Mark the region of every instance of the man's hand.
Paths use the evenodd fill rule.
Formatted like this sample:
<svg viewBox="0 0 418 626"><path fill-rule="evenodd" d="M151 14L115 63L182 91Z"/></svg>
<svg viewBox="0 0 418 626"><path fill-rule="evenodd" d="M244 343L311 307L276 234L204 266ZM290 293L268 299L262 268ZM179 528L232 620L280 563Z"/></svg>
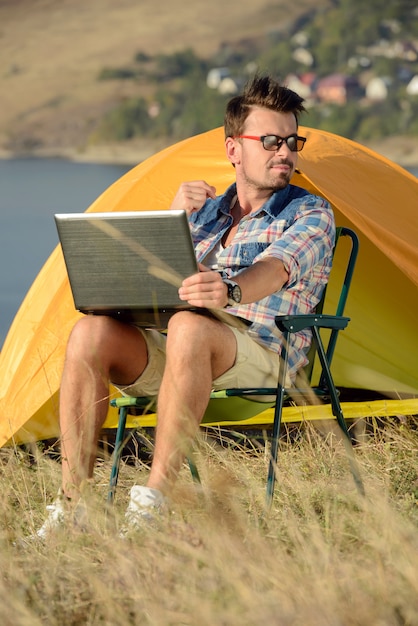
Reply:
<svg viewBox="0 0 418 626"><path fill-rule="evenodd" d="M193 306L204 308L224 308L228 301L227 292L227 288L218 272L210 270L201 264L199 264L200 272L189 277L184 280L179 290L179 296L181 300L186 301Z"/></svg>
<svg viewBox="0 0 418 626"><path fill-rule="evenodd" d="M242 297L241 304L255 302L283 288L289 277L282 261L273 257L267 257L252 264L231 278L239 284L242 291ZM200 272L191 276L184 280L179 290L179 297L193 306L207 308L224 308L228 303L228 290L219 272L211 270L199 263Z"/></svg>
<svg viewBox="0 0 418 626"><path fill-rule="evenodd" d="M181 184L173 201L170 207L171 210L185 210L189 216L192 213L200 210L208 198L216 199L216 188L201 180L197 181L185 182Z"/></svg>

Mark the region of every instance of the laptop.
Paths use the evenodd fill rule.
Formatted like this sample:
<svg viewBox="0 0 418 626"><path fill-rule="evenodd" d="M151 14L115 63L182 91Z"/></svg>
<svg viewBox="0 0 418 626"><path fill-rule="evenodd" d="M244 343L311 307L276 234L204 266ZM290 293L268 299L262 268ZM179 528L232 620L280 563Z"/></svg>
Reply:
<svg viewBox="0 0 418 626"><path fill-rule="evenodd" d="M131 322L145 327L162 329L166 328L169 318L177 311L192 308L178 298L178 289L183 279L198 271L197 265L186 212L173 210L155 211L100 213L76 213L58 214L54 216L73 296L75 306L81 313L108 315L125 322Z"/></svg>

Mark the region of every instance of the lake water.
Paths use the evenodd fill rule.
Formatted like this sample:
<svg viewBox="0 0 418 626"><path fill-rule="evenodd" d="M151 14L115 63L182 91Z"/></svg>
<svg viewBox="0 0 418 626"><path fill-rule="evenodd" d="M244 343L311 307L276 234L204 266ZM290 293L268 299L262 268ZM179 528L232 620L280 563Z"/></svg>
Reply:
<svg viewBox="0 0 418 626"><path fill-rule="evenodd" d="M58 242L57 234L53 217L55 213L72 212L83 212L108 187L133 166L113 165L80 164L57 159L14 159L12 160L0 160L0 347L2 346L9 327L29 288L43 265Z"/></svg>
<svg viewBox="0 0 418 626"><path fill-rule="evenodd" d="M17 159L15 160L0 160L0 349L16 313L29 288L46 260L57 244L58 240L53 214L65 212L83 212L108 187L133 166L115 165L80 164L56 159ZM411 171L418 176L418 169Z"/></svg>

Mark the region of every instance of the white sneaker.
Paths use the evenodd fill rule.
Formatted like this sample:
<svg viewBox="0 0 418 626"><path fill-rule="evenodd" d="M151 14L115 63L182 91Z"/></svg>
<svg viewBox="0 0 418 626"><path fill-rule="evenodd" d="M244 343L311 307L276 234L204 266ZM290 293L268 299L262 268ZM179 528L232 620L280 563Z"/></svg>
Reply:
<svg viewBox="0 0 418 626"><path fill-rule="evenodd" d="M85 529L87 514L84 501L79 501L74 509L71 508L70 504L66 502L65 498L60 492L54 502L46 507L48 514L46 519L41 528L37 531L33 537L38 539L44 541L55 532L62 528L67 524L71 522L73 526L81 529Z"/></svg>
<svg viewBox="0 0 418 626"><path fill-rule="evenodd" d="M130 530L134 531L144 527L146 525L155 522L167 509L167 500L159 490L143 486L136 485L131 488L129 505L125 514L125 523L120 535L125 536Z"/></svg>

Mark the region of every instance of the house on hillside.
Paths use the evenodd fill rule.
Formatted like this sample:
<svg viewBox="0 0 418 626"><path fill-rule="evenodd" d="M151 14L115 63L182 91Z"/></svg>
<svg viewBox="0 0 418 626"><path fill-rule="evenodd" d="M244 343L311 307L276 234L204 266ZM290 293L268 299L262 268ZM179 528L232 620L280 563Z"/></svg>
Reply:
<svg viewBox="0 0 418 626"><path fill-rule="evenodd" d="M406 87L406 93L411 96L418 96L418 74L414 75Z"/></svg>
<svg viewBox="0 0 418 626"><path fill-rule="evenodd" d="M368 101L377 102L385 100L388 96L390 85L392 84L392 80L388 77L372 77L367 83L365 87L365 94Z"/></svg>
<svg viewBox="0 0 418 626"><path fill-rule="evenodd" d="M314 63L314 58L311 52L307 49L302 47L297 47L292 53L292 58L299 63L306 66L312 67Z"/></svg>
<svg viewBox="0 0 418 626"><path fill-rule="evenodd" d="M239 88L237 81L231 77L227 77L222 79L218 87L219 93L226 96L232 96L238 94Z"/></svg>
<svg viewBox="0 0 418 626"><path fill-rule="evenodd" d="M284 83L288 88L294 91L307 100L311 99L314 92L315 92L315 88L317 77L314 72L307 72L300 75L290 74L285 78Z"/></svg>
<svg viewBox="0 0 418 626"><path fill-rule="evenodd" d="M222 95L231 96L237 94L241 86L241 81L232 77L229 68L225 67L213 68L207 73L206 83L209 88L218 90Z"/></svg>
<svg viewBox="0 0 418 626"><path fill-rule="evenodd" d="M206 79L206 83L209 88L214 89L218 89L220 85L223 80L230 77L230 71L228 67L221 67L219 68L212 68L208 73Z"/></svg>
<svg viewBox="0 0 418 626"><path fill-rule="evenodd" d="M363 90L358 81L357 77L338 73L330 75L318 80L316 88L316 96L318 100L327 103L333 103L343 105L348 101L357 99L363 95Z"/></svg>

